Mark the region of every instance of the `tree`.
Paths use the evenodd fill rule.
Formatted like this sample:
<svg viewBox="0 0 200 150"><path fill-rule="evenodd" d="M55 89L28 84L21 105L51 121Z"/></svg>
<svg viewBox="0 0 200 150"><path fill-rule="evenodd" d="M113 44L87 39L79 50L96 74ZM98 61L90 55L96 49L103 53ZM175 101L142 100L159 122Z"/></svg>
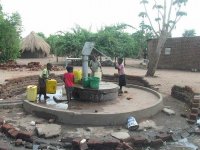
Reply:
<svg viewBox="0 0 200 150"><path fill-rule="evenodd" d="M148 69L146 75L147 76L154 76L157 66L161 52L167 39L171 34L172 30L176 27L176 25L181 18L183 16L187 15L186 12L182 11L183 6L185 6L188 0L163 0L162 3L163 4L159 3L161 1L155 0L150 4L153 4L153 10L155 10L156 16L154 17L151 17L147 8L147 5L150 6L149 4L149 0L141 0L141 3L144 7L144 12L141 12L138 17L147 18L148 21L150 26L151 26L154 34L158 40L156 50L148 53L149 59ZM157 28L156 29L155 24L157 24ZM152 18L156 19L153 21Z"/></svg>
<svg viewBox="0 0 200 150"><path fill-rule="evenodd" d="M46 40L45 34L42 32L38 32L37 35L41 37L45 40Z"/></svg>
<svg viewBox="0 0 200 150"><path fill-rule="evenodd" d="M18 13L14 13L10 16L4 13L3 13L1 5L0 6L0 43L0 52L1 50L0 58L0 62L4 62L8 60L13 60L17 58L20 54L19 49L20 51L20 41L21 37L20 36L22 28L21 22L21 18L19 14Z"/></svg>
<svg viewBox="0 0 200 150"><path fill-rule="evenodd" d="M194 29L190 29L192 30L185 30L183 34L181 35L184 37L192 37L196 36L196 33Z"/></svg>

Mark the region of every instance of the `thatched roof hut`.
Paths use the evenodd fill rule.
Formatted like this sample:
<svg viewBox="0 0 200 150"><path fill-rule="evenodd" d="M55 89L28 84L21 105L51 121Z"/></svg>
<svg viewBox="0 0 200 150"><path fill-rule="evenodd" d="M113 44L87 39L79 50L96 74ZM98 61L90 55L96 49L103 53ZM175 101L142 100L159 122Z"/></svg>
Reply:
<svg viewBox="0 0 200 150"><path fill-rule="evenodd" d="M31 32L29 35L22 40L21 49L21 57L24 58L40 58L47 57L49 55L50 51L50 47L48 43L46 43L44 39L36 34L35 32Z"/></svg>

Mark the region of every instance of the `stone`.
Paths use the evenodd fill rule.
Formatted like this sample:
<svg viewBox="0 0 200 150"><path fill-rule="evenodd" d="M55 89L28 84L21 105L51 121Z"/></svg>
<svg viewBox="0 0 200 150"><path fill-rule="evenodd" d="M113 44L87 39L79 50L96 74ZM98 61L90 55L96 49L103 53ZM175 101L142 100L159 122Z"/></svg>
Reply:
<svg viewBox="0 0 200 150"><path fill-rule="evenodd" d="M132 138L134 146L135 145L144 145L148 143L148 141L145 137L141 136L133 136Z"/></svg>
<svg viewBox="0 0 200 150"><path fill-rule="evenodd" d="M64 142L66 143L63 143L62 147L63 145L63 148L70 149L72 148L72 143L68 142Z"/></svg>
<svg viewBox="0 0 200 150"><path fill-rule="evenodd" d="M167 114L170 115L175 115L175 111L171 109L167 108L164 108L162 111Z"/></svg>
<svg viewBox="0 0 200 150"><path fill-rule="evenodd" d="M55 121L55 119L49 119L48 123L54 123Z"/></svg>
<svg viewBox="0 0 200 150"><path fill-rule="evenodd" d="M39 149L47 149L47 144L40 144L38 148Z"/></svg>
<svg viewBox="0 0 200 150"><path fill-rule="evenodd" d="M192 108L191 111L191 113L198 114L199 113L199 109L197 108Z"/></svg>
<svg viewBox="0 0 200 150"><path fill-rule="evenodd" d="M125 141L129 139L130 139L130 137L129 133L125 132L114 132L110 134L112 135L110 136L112 136L118 139Z"/></svg>
<svg viewBox="0 0 200 150"><path fill-rule="evenodd" d="M21 139L25 141L32 142L31 136L32 138L32 133L25 131L19 131L19 134L18 132L17 138Z"/></svg>
<svg viewBox="0 0 200 150"><path fill-rule="evenodd" d="M105 150L115 149L120 143L121 142L117 139L113 137L109 136L102 136L104 137L94 138L90 138L87 143L87 144L90 150L91 149L100 149L104 150L107 149Z"/></svg>
<svg viewBox="0 0 200 150"><path fill-rule="evenodd" d="M191 105L193 105L190 107L195 108L199 108L199 103L194 103L194 101Z"/></svg>
<svg viewBox="0 0 200 150"><path fill-rule="evenodd" d="M145 120L147 121L142 121L144 122L139 123L139 130L149 129L153 129L151 128L155 129L158 127L156 127L156 123L152 120Z"/></svg>
<svg viewBox="0 0 200 150"><path fill-rule="evenodd" d="M29 149L33 149L33 144L28 142L25 143L25 148Z"/></svg>
<svg viewBox="0 0 200 150"><path fill-rule="evenodd" d="M2 127L2 132L5 133L9 133L7 132L11 129L15 129L13 128L15 127L9 124L3 124Z"/></svg>
<svg viewBox="0 0 200 150"><path fill-rule="evenodd" d="M22 146L23 144L23 143L22 139L17 139L15 142L15 146Z"/></svg>
<svg viewBox="0 0 200 150"><path fill-rule="evenodd" d="M53 124L37 124L36 127L36 131L38 135L38 136L42 137L40 136L44 136L46 138L50 138L55 137L60 135L61 131L61 125Z"/></svg>
<svg viewBox="0 0 200 150"><path fill-rule="evenodd" d="M162 146L163 144L163 143L162 139L154 139L153 141L152 139L150 145L154 147Z"/></svg>
<svg viewBox="0 0 200 150"><path fill-rule="evenodd" d="M10 148L8 144L4 142L0 141L0 150L10 150Z"/></svg>
<svg viewBox="0 0 200 150"><path fill-rule="evenodd" d="M161 139L163 141L171 141L172 139L172 138L171 134L170 134L163 132L165 133L160 133L156 135L156 138Z"/></svg>
<svg viewBox="0 0 200 150"><path fill-rule="evenodd" d="M195 120L196 122L198 115L199 114L190 113L189 118L191 120Z"/></svg>
<svg viewBox="0 0 200 150"><path fill-rule="evenodd" d="M83 139L79 137L74 139L73 138L72 145L73 149L85 150L89 148L88 147L85 139Z"/></svg>
<svg viewBox="0 0 200 150"><path fill-rule="evenodd" d="M10 129L7 134L12 138L16 138L15 139L18 137L19 131L17 131L17 130L13 128L14 129Z"/></svg>

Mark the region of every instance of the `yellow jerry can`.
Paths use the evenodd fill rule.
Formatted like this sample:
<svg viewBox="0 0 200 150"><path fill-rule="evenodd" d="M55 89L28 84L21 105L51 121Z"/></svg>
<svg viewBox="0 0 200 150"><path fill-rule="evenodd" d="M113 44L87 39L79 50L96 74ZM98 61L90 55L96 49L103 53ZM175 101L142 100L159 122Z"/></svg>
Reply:
<svg viewBox="0 0 200 150"><path fill-rule="evenodd" d="M75 70L73 71L75 83L79 83L81 81L82 77L82 70L78 69L79 70Z"/></svg>
<svg viewBox="0 0 200 150"><path fill-rule="evenodd" d="M27 100L31 101L32 102L36 102L37 98L37 86L35 85L28 85L27 88Z"/></svg>
<svg viewBox="0 0 200 150"><path fill-rule="evenodd" d="M46 80L46 93L51 94L55 94L56 93L57 85L57 81L53 79L49 80Z"/></svg>

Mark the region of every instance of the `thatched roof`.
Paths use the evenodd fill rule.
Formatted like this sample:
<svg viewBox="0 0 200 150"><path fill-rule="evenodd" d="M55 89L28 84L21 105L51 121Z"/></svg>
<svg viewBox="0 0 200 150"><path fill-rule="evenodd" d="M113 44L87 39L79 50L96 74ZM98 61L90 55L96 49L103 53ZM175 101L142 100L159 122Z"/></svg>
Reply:
<svg viewBox="0 0 200 150"><path fill-rule="evenodd" d="M32 31L29 35L22 40L21 48L22 54L25 51L29 51L33 52L41 50L45 53L48 54L50 53L50 47L48 43L46 43L44 39L36 34L36 33Z"/></svg>

